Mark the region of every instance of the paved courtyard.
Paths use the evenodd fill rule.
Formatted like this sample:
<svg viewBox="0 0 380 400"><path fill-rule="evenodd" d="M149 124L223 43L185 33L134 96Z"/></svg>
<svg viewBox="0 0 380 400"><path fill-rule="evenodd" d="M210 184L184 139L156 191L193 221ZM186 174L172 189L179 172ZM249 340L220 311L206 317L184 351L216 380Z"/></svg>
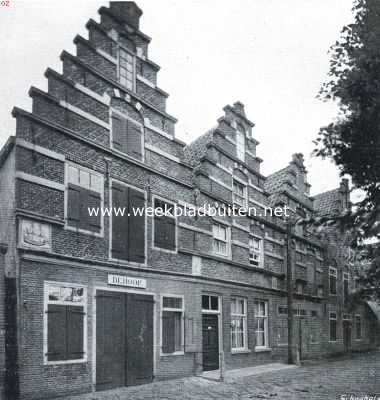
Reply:
<svg viewBox="0 0 380 400"><path fill-rule="evenodd" d="M344 399L343 394L367 395L380 394L380 351L372 353L357 355L349 359L319 362L293 369L286 369L274 372L266 372L258 375L245 377L236 377L227 383L217 382L196 377L160 382L136 387L132 387L86 395L70 397L64 400L177 400L181 399L192 400L225 400L274 399L284 400L291 399L319 399L323 400Z"/></svg>

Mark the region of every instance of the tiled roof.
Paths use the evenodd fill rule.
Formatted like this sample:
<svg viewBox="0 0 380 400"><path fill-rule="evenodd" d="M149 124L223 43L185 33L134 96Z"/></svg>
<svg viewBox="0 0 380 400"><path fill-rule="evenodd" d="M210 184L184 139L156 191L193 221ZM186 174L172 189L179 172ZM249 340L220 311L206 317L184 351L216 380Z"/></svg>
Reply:
<svg viewBox="0 0 380 400"><path fill-rule="evenodd" d="M211 142L213 137L213 133L216 128L212 128L204 134L199 137L188 145L184 147L183 152L184 156L184 160L193 167L199 164L199 160L206 154L207 148L207 144Z"/></svg>
<svg viewBox="0 0 380 400"><path fill-rule="evenodd" d="M330 215L330 216L339 214L340 211L341 197L340 189L338 188L333 190L327 191L314 196L314 206L315 210L319 215L324 216Z"/></svg>

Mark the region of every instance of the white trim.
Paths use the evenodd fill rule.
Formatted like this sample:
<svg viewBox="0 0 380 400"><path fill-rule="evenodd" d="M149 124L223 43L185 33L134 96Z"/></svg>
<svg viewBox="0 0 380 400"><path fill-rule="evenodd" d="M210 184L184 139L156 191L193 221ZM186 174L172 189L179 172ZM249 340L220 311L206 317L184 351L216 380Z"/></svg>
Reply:
<svg viewBox="0 0 380 400"><path fill-rule="evenodd" d="M68 103L67 102L63 100L59 100L59 105L80 116L108 130L110 130L110 124L77 107Z"/></svg>
<svg viewBox="0 0 380 400"><path fill-rule="evenodd" d="M156 85L152 82L143 76L139 74L136 74L136 79L144 83L148 86L154 89L156 89Z"/></svg>
<svg viewBox="0 0 380 400"><path fill-rule="evenodd" d="M112 63L116 65L117 65L118 61L117 58L115 58L110 55L100 48L96 48L96 52L103 57Z"/></svg>
<svg viewBox="0 0 380 400"><path fill-rule="evenodd" d="M270 252L266 251L265 250L265 255L268 256L273 257L271 258L275 258L282 261L283 259L284 261L284 257L275 253Z"/></svg>
<svg viewBox="0 0 380 400"><path fill-rule="evenodd" d="M270 351L271 349L269 345L269 301L267 300L260 299L256 298L254 301L255 308L256 310L256 303L264 303L264 311L265 315L264 316L260 315L256 315L254 312L255 323L257 318L265 318L264 321L264 335L265 345L263 346L258 346L256 345L257 341L257 326L254 327L255 339L255 352L262 351Z"/></svg>
<svg viewBox="0 0 380 400"><path fill-rule="evenodd" d="M43 317L43 364L46 365L69 364L83 363L87 362L88 354L88 332L87 325L88 303L88 297L87 286L82 284L62 282L58 281L49 281L44 281L44 288ZM80 304L72 303L73 306L83 307L84 314L83 315L83 356L81 359L67 360L47 361L48 341L48 320L47 311L49 302L48 295L48 291L49 285L59 286L63 286L79 288L84 288L84 301ZM51 304L61 304L68 305L69 303L55 302Z"/></svg>
<svg viewBox="0 0 380 400"><path fill-rule="evenodd" d="M231 186L229 186L223 182L219 180L218 179L211 176L209 176L209 179L220 185L224 187L231 192L232 192L232 190Z"/></svg>
<svg viewBox="0 0 380 400"><path fill-rule="evenodd" d="M233 316L243 318L243 347L237 347L233 348L232 345L232 325L230 328L230 335L231 353L235 353L248 352L250 351L248 347L248 317L247 302L247 298L239 296L231 296L230 303L230 310L231 326L232 322ZM232 313L232 304L233 300L237 300L238 301L243 300L244 304L244 313L242 314Z"/></svg>
<svg viewBox="0 0 380 400"><path fill-rule="evenodd" d="M230 242L234 245L244 248L249 250L249 245L246 244L237 240L233 240Z"/></svg>
<svg viewBox="0 0 380 400"><path fill-rule="evenodd" d="M155 229L155 216L153 216L152 219L152 248L153 250L157 250L159 251L173 254L177 254L178 250L178 219L176 216L170 217L168 218L173 218L175 221L175 250L171 250L163 248L157 247L155 245L155 239L154 235ZM157 199L169 204L174 205L172 206L176 207L176 203L158 195L153 195L152 198L152 205L154 208L155 200L156 199Z"/></svg>
<svg viewBox="0 0 380 400"><path fill-rule="evenodd" d="M199 228L183 223L179 222L178 225L179 227L196 232L200 233L205 234L212 237L213 236L212 232Z"/></svg>
<svg viewBox="0 0 380 400"><path fill-rule="evenodd" d="M61 161L65 162L65 157L64 155L51 150L44 147L39 146L25 140L24 139L16 138L16 145L36 152L51 158Z"/></svg>
<svg viewBox="0 0 380 400"><path fill-rule="evenodd" d="M228 168L219 163L215 163L217 164L215 166L227 173L231 175L233 175L233 168Z"/></svg>
<svg viewBox="0 0 380 400"><path fill-rule="evenodd" d="M161 129L151 124L151 123L149 118L144 118L144 123L145 127L165 137L170 140L174 140L174 137L169 134Z"/></svg>
<svg viewBox="0 0 380 400"><path fill-rule="evenodd" d="M225 139L231 143L236 146L236 142L228 136L225 136Z"/></svg>
<svg viewBox="0 0 380 400"><path fill-rule="evenodd" d="M248 196L247 183L237 178L233 175L232 178L232 200L233 204L238 205L238 206L247 208L248 204ZM235 192L235 183L236 181L236 184L242 186L243 190L243 196L241 196ZM243 204L240 204L237 200L236 202L236 198L241 199Z"/></svg>
<svg viewBox="0 0 380 400"><path fill-rule="evenodd" d="M43 178L33 175L19 171L18 172L17 170L15 175L17 179L20 179L29 182L48 187L61 191L65 191L65 185L60 183Z"/></svg>
<svg viewBox="0 0 380 400"><path fill-rule="evenodd" d="M183 295L169 294L160 294L160 335L159 340L160 356L163 357L179 355L184 355L185 353L185 301ZM171 353L163 353L162 350L163 327L163 323L162 316L164 311L175 312L181 312L181 343L182 351L178 351ZM163 303L163 297L176 298L180 298L182 301L182 309L164 308Z"/></svg>
<svg viewBox="0 0 380 400"><path fill-rule="evenodd" d="M75 163L70 161L65 161L64 178L64 225L64 229L70 231L76 232L96 237L104 238L104 217L101 212L101 210L104 206L104 178L103 174L91 169ZM100 218L100 226L101 224L100 232L95 232L73 227L68 225L67 221L68 201L68 187L69 183L68 178L68 170L69 166L73 166L79 170L85 171L93 175L97 175L101 181L101 191L99 192L101 197L100 206L99 212L101 213Z"/></svg>
<svg viewBox="0 0 380 400"><path fill-rule="evenodd" d="M139 263L131 261L113 258L112 257L112 216L109 220L109 244L108 248L109 248L108 252L109 260L112 261L124 263L129 264L135 266L147 266L147 261L148 257L147 248L148 239L147 224L148 226L146 211L145 214L145 221L144 242L145 240L144 247L144 254L145 258L144 263ZM110 207L113 207L112 202L112 183L115 182L121 185L129 187L141 192L144 193L144 197L145 201L144 207L146 208L147 202L147 192L140 188L124 182L114 178L109 178L109 201Z"/></svg>
<svg viewBox="0 0 380 400"><path fill-rule="evenodd" d="M251 151L247 150L246 149L246 154L247 154L253 158L255 159L256 157Z"/></svg>
<svg viewBox="0 0 380 400"><path fill-rule="evenodd" d="M175 162L179 163L182 161L177 157L172 155L164 151L157 147L146 143L145 145L145 149L156 153L162 156Z"/></svg>
<svg viewBox="0 0 380 400"><path fill-rule="evenodd" d="M77 82L75 82L74 87L78 90L90 97L103 104L107 106L109 106L111 98L106 93L102 96L85 86Z"/></svg>
<svg viewBox="0 0 380 400"><path fill-rule="evenodd" d="M280 240L273 238L269 236L267 236L267 231L265 235L265 240L267 240L276 244L280 245L284 245L284 240Z"/></svg>
<svg viewBox="0 0 380 400"><path fill-rule="evenodd" d="M264 241L263 237L251 234L249 238L249 256L248 261L249 265L259 268L264 268L265 264L264 257L265 253L264 248ZM253 245L252 248L252 252L251 249L251 242L253 238L254 238L260 241L260 247L259 251L254 250ZM257 265L252 262L251 261L251 260L256 262L256 260L250 255L254 256L255 254L257 255L258 253L259 257L258 263Z"/></svg>
<svg viewBox="0 0 380 400"><path fill-rule="evenodd" d="M135 54L125 47L117 43L118 48L117 49L117 54L116 63L115 63L117 67L117 79L120 84L128 90L131 90L132 92L136 92L136 54ZM129 54L133 59L133 69L132 73L133 77L132 86L132 90L128 88L120 82L120 50L121 50Z"/></svg>
<svg viewBox="0 0 380 400"><path fill-rule="evenodd" d="M157 323L156 315L157 311L156 301L157 303L157 296L155 293L123 288L103 286L95 286L93 289L93 304L92 308L93 312L92 319L92 333L93 331L92 340L92 382L95 388L96 384L96 331L96 299L97 291L119 292L126 293L132 293L144 295L153 297L154 302L153 303L153 375L155 375L157 367L157 341L156 337Z"/></svg>
<svg viewBox="0 0 380 400"><path fill-rule="evenodd" d="M217 256L229 259L231 259L232 254L231 243L231 227L225 223L221 223L217 221L214 221L212 227L213 231L212 250L212 254L216 255ZM226 241L216 238L214 234L214 226L217 225L222 226L222 228L226 229ZM215 251L214 244L215 239L216 240L226 243L226 254L219 253Z"/></svg>

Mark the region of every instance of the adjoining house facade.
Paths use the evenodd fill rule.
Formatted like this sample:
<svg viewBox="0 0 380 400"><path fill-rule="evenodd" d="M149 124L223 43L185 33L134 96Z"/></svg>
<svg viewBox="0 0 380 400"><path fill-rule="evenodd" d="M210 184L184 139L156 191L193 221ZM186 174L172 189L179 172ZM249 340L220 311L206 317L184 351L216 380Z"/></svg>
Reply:
<svg viewBox="0 0 380 400"><path fill-rule="evenodd" d="M134 215L133 208L158 207L197 208L208 204L250 206L262 210L272 205L287 205L292 212L307 215L341 212L350 205L347 183L336 190L311 198L301 154L295 154L289 166L266 178L260 172L261 159L255 154L258 143L252 132L254 125L247 117L241 102L225 106L216 127L188 145L175 138L175 118L166 111L167 93L157 86L158 66L148 56L149 37L139 30L140 9L132 2L110 2L110 7L99 8L100 23L88 20L89 39L76 36L77 55L62 51L63 74L47 68L48 93L33 87L28 91L33 100L32 113L15 107L13 114L17 121L16 136L10 138L0 154L0 261L4 272L0 284L4 300L0 305L4 330L0 342L6 357L1 360L6 372L1 378L8 392L19 393L21 399L39 399L106 389L195 374L220 368L222 363L229 369L287 360L286 230L284 220L277 216L255 217L182 217ZM364 304L351 311L344 307L353 281L348 248L336 231L326 232L323 238L297 226L293 234L294 345L303 359L350 351L376 348L379 327L374 310ZM88 215L88 207L126 207L127 216Z"/></svg>

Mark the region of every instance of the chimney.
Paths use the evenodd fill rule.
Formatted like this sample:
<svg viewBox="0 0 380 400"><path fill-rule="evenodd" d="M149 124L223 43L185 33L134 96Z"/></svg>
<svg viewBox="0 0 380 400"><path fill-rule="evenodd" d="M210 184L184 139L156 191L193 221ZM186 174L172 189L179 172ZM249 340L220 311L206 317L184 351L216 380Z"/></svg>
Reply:
<svg viewBox="0 0 380 400"><path fill-rule="evenodd" d="M233 107L237 113L243 116L245 116L244 104L239 101L238 101L233 104Z"/></svg>
<svg viewBox="0 0 380 400"><path fill-rule="evenodd" d="M110 1L110 9L117 15L126 23L135 29L139 30L139 19L143 13L141 9L137 6L135 2L129 1Z"/></svg>

